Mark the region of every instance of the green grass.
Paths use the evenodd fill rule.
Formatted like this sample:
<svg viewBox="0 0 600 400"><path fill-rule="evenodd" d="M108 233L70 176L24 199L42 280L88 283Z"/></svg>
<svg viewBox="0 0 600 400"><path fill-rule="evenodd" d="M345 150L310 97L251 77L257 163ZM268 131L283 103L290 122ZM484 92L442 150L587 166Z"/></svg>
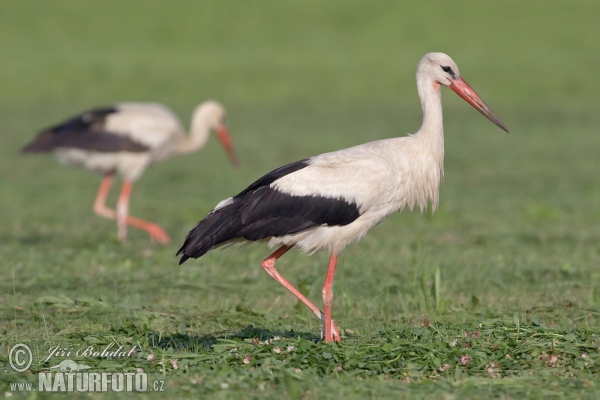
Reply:
<svg viewBox="0 0 600 400"><path fill-rule="evenodd" d="M135 357L126 359L76 358L99 372L145 370L154 379L164 379L167 397L256 398L485 398L597 398L600 394L600 190L598 162L600 114L598 69L599 5L592 1L470 2L466 0L407 5L392 1L266 2L133 2L4 2L0 16L0 182L0 268L0 366L0 396L15 381L35 380L36 373L68 357L58 357L43 363L51 347L103 347L112 342L142 348ZM456 60L463 76L512 130L507 136L446 89L444 93L446 158L438 212L395 214L342 254L335 282L334 317L344 334L341 345L319 343L320 322L263 271L259 264L270 251L262 244L217 251L179 266L174 255L187 231L216 203L276 166L312 155L418 130L421 117L414 80L416 62L428 51L445 51ZM131 214L161 223L174 239L170 246L151 245L145 233L131 230L128 245L118 244L115 224L92 215L91 206L100 179L84 171L62 167L49 157L23 157L18 150L42 128L89 107L127 100L153 100L169 105L187 122L194 105L210 97L225 103L243 170L235 172L213 139L203 151L153 167L134 188ZM328 256L323 251L311 256L293 250L279 261L279 270L318 304ZM14 373L8 365L9 348L20 341L31 345L34 353L33 375Z"/></svg>

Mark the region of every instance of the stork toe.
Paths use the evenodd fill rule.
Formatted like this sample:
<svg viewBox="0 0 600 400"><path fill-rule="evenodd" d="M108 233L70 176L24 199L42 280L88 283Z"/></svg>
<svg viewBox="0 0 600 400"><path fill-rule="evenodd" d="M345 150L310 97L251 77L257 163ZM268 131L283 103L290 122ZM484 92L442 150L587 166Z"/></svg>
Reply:
<svg viewBox="0 0 600 400"><path fill-rule="evenodd" d="M148 224L150 225L146 227L147 232L150 234L151 239L153 242L157 242L163 244L167 244L170 242L170 238L168 234L159 226L154 224Z"/></svg>
<svg viewBox="0 0 600 400"><path fill-rule="evenodd" d="M322 340L328 343L329 342L341 342L341 334L340 336L339 330L335 322L332 319L331 324L331 338L326 338L325 335L325 328L324 324L322 327L321 334L320 336Z"/></svg>

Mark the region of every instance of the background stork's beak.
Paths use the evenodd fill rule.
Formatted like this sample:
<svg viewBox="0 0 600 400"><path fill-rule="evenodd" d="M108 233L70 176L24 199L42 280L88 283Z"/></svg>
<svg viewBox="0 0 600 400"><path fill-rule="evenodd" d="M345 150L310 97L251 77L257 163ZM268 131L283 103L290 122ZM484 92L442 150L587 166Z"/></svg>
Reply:
<svg viewBox="0 0 600 400"><path fill-rule="evenodd" d="M219 127L221 128L216 129L216 135L219 140L222 144L226 152L232 163L236 168L240 168L240 164L237 155L234 150L232 142L231 137L228 130L224 127Z"/></svg>
<svg viewBox="0 0 600 400"><path fill-rule="evenodd" d="M450 88L496 125L505 131L509 132L507 128L503 123L493 112L479 96L461 76L457 79L452 81L452 84L448 87Z"/></svg>

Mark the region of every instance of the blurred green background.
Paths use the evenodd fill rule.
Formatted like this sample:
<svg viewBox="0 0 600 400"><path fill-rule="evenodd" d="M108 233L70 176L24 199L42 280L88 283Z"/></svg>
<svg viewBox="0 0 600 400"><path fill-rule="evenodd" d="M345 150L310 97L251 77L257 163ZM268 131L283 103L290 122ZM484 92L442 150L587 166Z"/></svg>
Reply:
<svg viewBox="0 0 600 400"><path fill-rule="evenodd" d="M564 211L568 219L598 217L598 191L594 183L597 141L598 45L600 31L594 2L432 2L420 5L391 2L169 2L106 2L95 4L65 1L42 4L24 1L4 3L0 19L2 61L0 106L4 189L0 200L7 208L5 229L18 233L31 213L33 190L60 188L70 208L86 210L90 207L77 192L91 196L98 181L83 172L64 169L45 158L21 157L17 151L42 128L91 107L122 101L158 101L172 107L186 123L194 106L208 97L227 105L238 150L246 167L241 174L233 174L218 151L208 151L161 166L148 174L133 194L139 200L152 188L162 187L165 175L170 175L169 185L152 204L173 203L172 197L208 196L210 205L271 168L296 159L376 139L417 131L421 117L414 81L415 65L425 52L442 51L452 55L465 77L513 131L510 137L499 133L452 93L444 93L445 121L447 138L446 179L442 191L442 206L452 207L454 193L459 203L494 199L490 207L478 201L488 212L520 197L512 206L526 207L532 203L584 201ZM180 216L181 203L173 216L164 214L166 223ZM502 210L501 222L519 210ZM45 198L45 209L52 206L53 198ZM587 198L574 199L583 189ZM226 180L217 193L214 184Z"/></svg>
<svg viewBox="0 0 600 400"><path fill-rule="evenodd" d="M39 296L61 294L74 299L84 295L135 310L142 306L179 315L179 322L148 323L153 331L209 333L219 329L233 330L253 322L251 314L235 313L240 305L266 313L263 329L282 323L284 328L318 332L319 324L260 269L260 262L269 252L264 245L215 252L179 267L174 255L186 232L220 200L236 193L259 176L284 163L357 144L417 131L422 117L415 84L415 65L426 52L441 51L453 57L465 78L512 131L507 136L451 92L443 89L446 142L445 174L438 213L392 215L364 239L344 252L336 279L334 316L340 326L364 334L384 325L393 330L427 315L445 322L475 320L482 310L491 309L498 315L527 311L549 325L566 328L581 324L597 328L600 299L600 235L599 128L600 4L596 1L453 1L409 2L385 1L109 1L2 2L0 6L0 266L5 274L0 293L5 314L4 331L16 337L32 338L50 333L59 341L63 329L102 330L102 325L137 318L120 312L103 322L46 311L44 327L36 317ZM134 188L130 213L162 224L174 240L166 247L150 244L145 233L130 229L130 244L118 245L115 224L92 215L91 207L100 179L87 172L61 166L48 156L23 156L18 151L42 129L91 107L126 101L155 101L171 106L187 125L194 106L207 98L221 101L229 111L230 129L244 169L235 172L214 139L200 153L174 159L150 169ZM295 251L281 261L283 274L318 301L327 255L320 253L310 258ZM435 268L441 269L443 301L431 310L418 282L430 284ZM235 322L201 320L209 312L232 312ZM184 328L179 323L188 319L198 321ZM17 317L14 306L26 310Z"/></svg>

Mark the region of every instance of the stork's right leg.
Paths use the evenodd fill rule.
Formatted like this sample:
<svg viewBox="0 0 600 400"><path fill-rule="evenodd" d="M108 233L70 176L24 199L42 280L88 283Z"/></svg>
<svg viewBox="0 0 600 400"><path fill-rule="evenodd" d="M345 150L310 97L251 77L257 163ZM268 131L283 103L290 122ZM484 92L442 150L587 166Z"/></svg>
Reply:
<svg viewBox="0 0 600 400"><path fill-rule="evenodd" d="M129 201L133 185L132 181L124 180L117 204L116 217L117 215L118 238L124 243L126 239L126 230L127 224L146 231L150 234L152 240L164 244L169 243L170 239L167 233L159 226L153 223L136 218L129 215Z"/></svg>
<svg viewBox="0 0 600 400"><path fill-rule="evenodd" d="M270 255L269 257L265 258L262 264L263 269L272 277L276 280L288 290L303 303L324 323L325 321L325 314L316 306L311 302L297 289L278 272L275 267L275 261L286 253L291 247L284 245ZM340 338L339 332L337 326L333 320L331 320L331 332L334 337ZM323 328L321 335L323 338L325 329ZM326 335L324 340L328 341Z"/></svg>
<svg viewBox="0 0 600 400"><path fill-rule="evenodd" d="M333 323L331 316L331 306L333 299L333 293L332 288L334 275L337 263L338 256L335 254L331 254L325 281L322 291L324 304L324 317L323 321L325 342L329 342L332 341L339 342L341 339L338 332L333 332L335 331L327 327L333 327ZM332 321L331 325L329 321Z"/></svg>
<svg viewBox="0 0 600 400"><path fill-rule="evenodd" d="M93 205L93 209L96 214L102 217L115 220L116 216L116 212L106 206L106 199L110 190L111 186L113 182L114 174L106 174L101 183L100 187Z"/></svg>

